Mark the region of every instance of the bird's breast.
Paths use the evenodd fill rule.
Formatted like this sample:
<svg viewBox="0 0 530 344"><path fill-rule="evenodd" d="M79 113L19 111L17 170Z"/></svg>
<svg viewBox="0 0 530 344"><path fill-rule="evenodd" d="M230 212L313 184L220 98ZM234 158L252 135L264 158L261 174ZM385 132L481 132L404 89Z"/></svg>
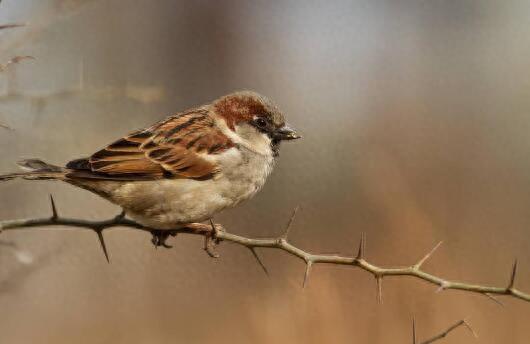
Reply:
<svg viewBox="0 0 530 344"><path fill-rule="evenodd" d="M234 148L220 154L217 158L219 172L214 178L207 180L178 179L168 179L153 181L123 183L113 194L111 200L120 205L127 210L129 215L146 225L158 228L174 228L177 224L206 221L222 210L234 206L241 202L254 196L263 186L273 167L274 161L273 155L267 156L259 155Z"/></svg>
<svg viewBox="0 0 530 344"><path fill-rule="evenodd" d="M233 200L235 204L252 197L263 187L274 166L274 158L272 154L259 154L245 149L232 148L220 156L218 160L220 167L219 181L225 181L227 188L223 192L224 196Z"/></svg>

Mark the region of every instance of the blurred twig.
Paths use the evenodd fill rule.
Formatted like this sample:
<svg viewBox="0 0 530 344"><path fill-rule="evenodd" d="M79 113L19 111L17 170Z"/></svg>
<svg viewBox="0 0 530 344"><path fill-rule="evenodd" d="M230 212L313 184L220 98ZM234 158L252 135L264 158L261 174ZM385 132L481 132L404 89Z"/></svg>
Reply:
<svg viewBox="0 0 530 344"><path fill-rule="evenodd" d="M9 241L0 241L0 246L7 247L11 249L15 257L20 263L28 265L32 263L33 262L33 258L31 254L25 251L20 249L16 244L16 243Z"/></svg>
<svg viewBox="0 0 530 344"><path fill-rule="evenodd" d="M11 23L7 24L1 24L0 26L0 30L14 28L25 26L27 24L21 23Z"/></svg>
<svg viewBox="0 0 530 344"><path fill-rule="evenodd" d="M23 60L28 59L36 59L32 56L15 56L6 62L2 64L0 64L0 72L2 72L6 70L10 65L18 63Z"/></svg>
<svg viewBox="0 0 530 344"><path fill-rule="evenodd" d="M52 197L52 217L0 221L0 230L8 230L52 226L63 226L89 229L97 233L100 243L108 260L107 251L103 236L103 231L115 227L125 227L148 232L154 236L153 243L157 246L166 246L165 241L169 235L174 236L179 233L202 235L205 239L205 249L210 256L216 257L213 247L223 241L231 242L253 250L256 258L262 264L255 250L257 248L268 248L282 250L304 261L306 265L306 270L304 276L304 286L306 285L311 271L311 267L317 264L326 264L345 265L360 268L370 273L376 278L378 288L378 299L381 300L381 284L384 277L401 276L407 276L422 280L439 287L438 291L452 289L485 295L497 301L493 295L503 295L530 302L530 295L515 288L515 280L517 268L517 262L512 266L509 283L503 287L487 286L448 280L426 272L422 269L422 265L429 259L440 244L436 245L431 251L416 263L407 267L395 268L384 268L368 262L365 258L365 248L366 242L365 235L362 235L356 256L352 257L336 255L314 254L305 251L291 244L288 240L288 236L294 217L294 212L283 235L276 238L250 238L226 232L221 225L191 224L187 227L180 228L173 230L163 230L146 227L125 217L124 213L111 219L102 221L96 221L68 218L59 216Z"/></svg>
<svg viewBox="0 0 530 344"><path fill-rule="evenodd" d="M412 327L413 331L412 335L413 337L413 344L430 344L442 339L446 337L450 333L460 327L463 326L468 329L475 338L478 337L472 328L469 324L466 319L461 320L453 324L446 329L442 332L428 339L418 342L417 339L415 320L413 319Z"/></svg>

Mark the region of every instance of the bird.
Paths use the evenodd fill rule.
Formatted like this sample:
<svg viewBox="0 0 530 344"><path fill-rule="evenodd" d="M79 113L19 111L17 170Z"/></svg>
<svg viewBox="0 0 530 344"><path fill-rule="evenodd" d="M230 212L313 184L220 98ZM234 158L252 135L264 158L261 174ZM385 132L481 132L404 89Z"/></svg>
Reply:
<svg viewBox="0 0 530 344"><path fill-rule="evenodd" d="M0 181L22 178L28 180L58 180L92 192L121 207L127 216L144 226L161 230L172 230L189 225L202 226L216 214L251 198L262 189L276 162L281 142L302 138L299 134L286 123L284 114L270 99L253 91L239 91L221 97L208 104L196 107L168 117L149 127L135 131L115 141L88 157L70 161L63 167L50 164L38 159L28 159L17 162L24 172L0 175Z"/></svg>

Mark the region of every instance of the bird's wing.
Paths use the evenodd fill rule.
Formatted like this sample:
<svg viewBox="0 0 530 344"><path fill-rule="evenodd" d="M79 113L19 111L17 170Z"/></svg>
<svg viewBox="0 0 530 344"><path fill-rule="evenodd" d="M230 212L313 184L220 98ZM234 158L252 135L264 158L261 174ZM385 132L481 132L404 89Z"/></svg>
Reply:
<svg viewBox="0 0 530 344"><path fill-rule="evenodd" d="M211 178L219 171L214 159L208 158L234 147L234 143L216 127L213 119L209 114L207 108L199 108L167 118L147 129L137 131L109 145L86 159L74 160L66 166L73 170L74 176L91 178L139 180L167 178L186 178L202 180Z"/></svg>

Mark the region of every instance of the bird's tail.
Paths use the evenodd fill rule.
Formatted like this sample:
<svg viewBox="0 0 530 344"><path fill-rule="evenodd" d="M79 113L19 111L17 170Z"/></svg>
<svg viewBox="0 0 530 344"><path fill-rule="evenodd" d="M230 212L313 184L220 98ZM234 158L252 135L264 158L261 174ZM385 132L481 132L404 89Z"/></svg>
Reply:
<svg viewBox="0 0 530 344"><path fill-rule="evenodd" d="M27 160L22 160L17 163L25 171L23 172L0 175L0 182L9 180L19 178L30 180L38 180L63 179L65 173L65 169L61 167L49 164L41 160L37 159L25 159Z"/></svg>

